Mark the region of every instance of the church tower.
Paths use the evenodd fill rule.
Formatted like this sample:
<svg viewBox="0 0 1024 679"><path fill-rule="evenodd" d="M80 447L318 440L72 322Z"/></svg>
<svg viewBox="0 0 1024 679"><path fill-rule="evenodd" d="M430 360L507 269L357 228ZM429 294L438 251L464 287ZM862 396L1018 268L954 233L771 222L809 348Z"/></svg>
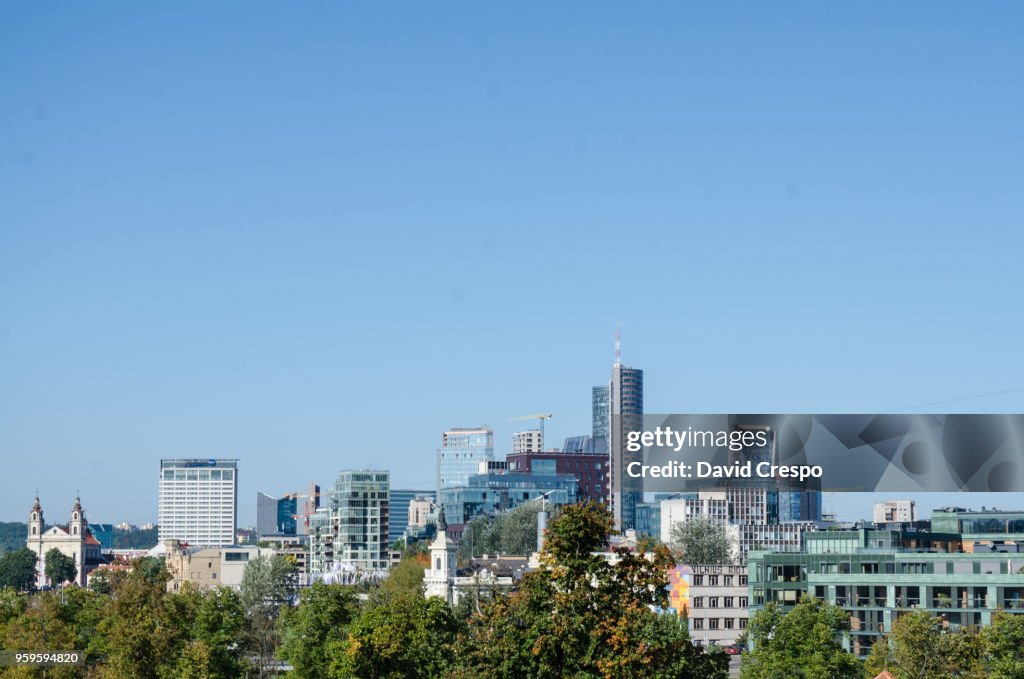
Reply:
<svg viewBox="0 0 1024 679"><path fill-rule="evenodd" d="M76 496L75 503L71 512L71 517L68 526L68 534L73 538L80 538L84 543L87 527L87 522L82 508L80 502L80 498Z"/></svg>
<svg viewBox="0 0 1024 679"><path fill-rule="evenodd" d="M450 604L452 603L452 589L456 568L456 545L447 537L447 527L443 507L439 513L437 525L437 536L430 546L430 567L426 572L424 578L425 595L428 597L435 596L443 598Z"/></svg>
<svg viewBox="0 0 1024 679"><path fill-rule="evenodd" d="M38 496L36 496L30 514L28 525L28 538L30 542L40 540L43 530L44 522L43 513Z"/></svg>

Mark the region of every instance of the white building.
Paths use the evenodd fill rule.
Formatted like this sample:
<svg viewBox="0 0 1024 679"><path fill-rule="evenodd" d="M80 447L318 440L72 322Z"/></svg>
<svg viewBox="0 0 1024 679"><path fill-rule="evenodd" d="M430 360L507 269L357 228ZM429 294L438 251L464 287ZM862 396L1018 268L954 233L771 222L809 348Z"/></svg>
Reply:
<svg viewBox="0 0 1024 679"><path fill-rule="evenodd" d="M37 555L37 587L49 585L58 585L63 583L48 583L45 575L46 555L51 549L55 549L74 560L76 574L73 582L81 586L86 584L89 571L102 563L101 545L91 533L79 497L76 498L70 514L70 522L66 525L54 525L44 531L44 520L43 511L38 497L36 497L29 516L26 547Z"/></svg>
<svg viewBox="0 0 1024 679"><path fill-rule="evenodd" d="M738 488L726 490L698 492L697 497L667 499L660 502L660 540L668 545L671 541L671 534L673 525L695 518L703 519L724 527L735 548L733 557L743 560L747 552L755 549L788 552L799 552L802 548L804 532L817 529L817 523L810 521L793 521L770 524L767 519L766 490Z"/></svg>
<svg viewBox="0 0 1024 679"><path fill-rule="evenodd" d="M725 646L733 644L746 628L749 616L747 569L744 565L702 565L682 566L676 569L687 584L689 634L695 644L706 647L713 645Z"/></svg>
<svg viewBox="0 0 1024 679"><path fill-rule="evenodd" d="M916 505L915 501L897 499L874 503L873 520L875 524L892 523L911 523L916 521Z"/></svg>
<svg viewBox="0 0 1024 679"><path fill-rule="evenodd" d="M237 521L237 501L238 473L236 459L163 459L160 463L159 496L159 541L176 540L194 546L223 546L235 544Z"/></svg>
<svg viewBox="0 0 1024 679"><path fill-rule="evenodd" d="M513 454L534 453L538 453L543 451L543 435L540 429L534 429L530 430L517 432L513 433L512 450Z"/></svg>

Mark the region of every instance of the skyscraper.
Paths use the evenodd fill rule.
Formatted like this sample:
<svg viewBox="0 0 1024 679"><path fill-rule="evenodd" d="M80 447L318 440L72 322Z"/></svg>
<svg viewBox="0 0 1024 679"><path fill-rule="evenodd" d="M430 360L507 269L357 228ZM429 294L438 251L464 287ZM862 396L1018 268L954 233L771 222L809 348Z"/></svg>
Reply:
<svg viewBox="0 0 1024 679"><path fill-rule="evenodd" d="M384 570L389 566L389 536L390 474L386 471L345 471L339 473L326 506L315 512L311 518L310 543L310 573L321 575L335 570L349 568L357 570Z"/></svg>
<svg viewBox="0 0 1024 679"><path fill-rule="evenodd" d="M417 498L428 498L433 500L435 496L434 491L400 489L391 489L389 500L389 522L388 539L390 544L404 537L409 524L409 518L410 502Z"/></svg>
<svg viewBox="0 0 1024 679"><path fill-rule="evenodd" d="M161 459L160 464L159 493L159 541L172 539L188 543L192 546L222 546L234 544L237 524L237 459Z"/></svg>
<svg viewBox="0 0 1024 679"><path fill-rule="evenodd" d="M616 342L616 356L609 385L610 441L609 455L610 505L617 529L624 530L635 528L635 506L642 501L643 492L640 480L628 476L623 472L631 461L642 461L642 452L628 452L626 437L629 432L643 430L643 371L621 365L620 341L617 333Z"/></svg>
<svg viewBox="0 0 1024 679"><path fill-rule="evenodd" d="M437 491L445 488L466 486L470 476L478 473L479 462L494 460L493 430L486 426L475 428L455 428L443 433L442 444L437 451Z"/></svg>
<svg viewBox="0 0 1024 679"><path fill-rule="evenodd" d="M609 405L609 385L597 386L592 388L592 436L595 441L603 441L605 453L608 449L609 439L609 418L610 414Z"/></svg>

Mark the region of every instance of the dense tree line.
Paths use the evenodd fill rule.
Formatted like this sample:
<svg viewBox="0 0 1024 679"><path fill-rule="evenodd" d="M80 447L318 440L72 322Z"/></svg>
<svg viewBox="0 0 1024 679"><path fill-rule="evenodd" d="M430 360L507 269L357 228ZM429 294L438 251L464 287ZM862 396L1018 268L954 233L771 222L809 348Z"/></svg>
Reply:
<svg viewBox="0 0 1024 679"><path fill-rule="evenodd" d="M370 593L347 586L317 583L296 594L294 565L286 557L260 558L247 566L240 592L232 589L166 591L168 577L158 559L139 559L132 571L95 578L89 588L68 587L61 591L25 593L10 587L0 592L0 647L13 650L74 649L86 652L86 667L47 669L46 677L134 678L138 679L264 677L289 669L288 677L326 679L345 677L635 677L725 678L728 661L723 653L706 654L691 644L684 621L652 612L652 607L665 606L669 552L663 547L643 556L622 551L615 565L591 553L604 549L612 520L604 506L589 504L565 508L550 526L541 569L528 574L512 595L494 594L454 609L440 598L424 598L422 585L427 559L422 553L411 553ZM44 676L41 668L9 668L9 676Z"/></svg>
<svg viewBox="0 0 1024 679"><path fill-rule="evenodd" d="M784 613L776 604L769 604L752 617L748 626L748 638L754 649L743 656L741 674L744 679L771 679L794 676L827 679L871 679L886 670L896 679L1024 679L1024 616L1003 611L995 612L991 625L982 628L968 627L953 629L939 616L924 610L900 614L889 633L874 644L867 659L862 662L843 649L842 638L850 629L849 612L806 595L790 612Z"/></svg>

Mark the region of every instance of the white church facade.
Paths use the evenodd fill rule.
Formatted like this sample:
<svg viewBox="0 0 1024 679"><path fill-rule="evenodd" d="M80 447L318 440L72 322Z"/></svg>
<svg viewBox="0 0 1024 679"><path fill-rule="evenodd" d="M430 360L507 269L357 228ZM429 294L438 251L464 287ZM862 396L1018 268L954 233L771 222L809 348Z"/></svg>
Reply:
<svg viewBox="0 0 1024 679"><path fill-rule="evenodd" d="M37 586L58 585L63 583L49 583L45 575L45 561L46 553L55 548L65 555L74 559L76 570L74 583L82 587L86 584L89 571L102 563L101 544L91 533L80 500L76 497L68 525L55 525L45 528L43 511L37 496L30 512L28 524L27 547L37 555Z"/></svg>

